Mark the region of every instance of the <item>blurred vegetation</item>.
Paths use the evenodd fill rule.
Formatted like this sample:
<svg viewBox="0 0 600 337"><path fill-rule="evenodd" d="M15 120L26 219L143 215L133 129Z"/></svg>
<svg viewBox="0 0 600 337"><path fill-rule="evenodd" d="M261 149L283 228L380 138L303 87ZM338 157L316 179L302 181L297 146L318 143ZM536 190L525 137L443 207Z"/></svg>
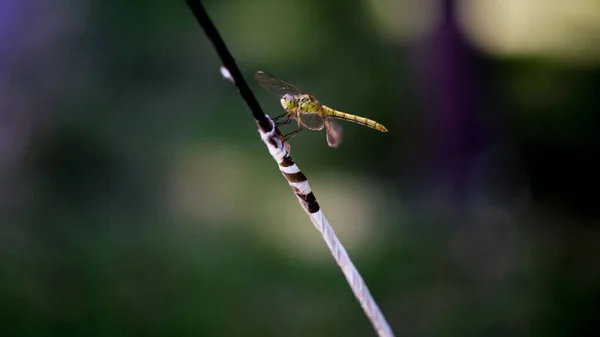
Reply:
<svg viewBox="0 0 600 337"><path fill-rule="evenodd" d="M255 70L266 70L310 92L327 105L380 121L391 131L386 135L346 122L344 141L339 149L328 149L323 132L304 133L292 140L292 154L307 176L323 209L357 265L397 336L587 336L598 330L596 310L600 304L599 231L599 151L597 89L600 84L600 12L596 1L577 0L573 2L436 0L421 1L207 0L205 4L249 82ZM0 321L3 336L130 336L134 335L283 336L366 336L374 334L346 282L258 138L254 122L235 89L219 76L220 61L183 1L77 1L4 0L0 6L0 228ZM277 100L251 83L266 112L273 116L281 113Z"/></svg>

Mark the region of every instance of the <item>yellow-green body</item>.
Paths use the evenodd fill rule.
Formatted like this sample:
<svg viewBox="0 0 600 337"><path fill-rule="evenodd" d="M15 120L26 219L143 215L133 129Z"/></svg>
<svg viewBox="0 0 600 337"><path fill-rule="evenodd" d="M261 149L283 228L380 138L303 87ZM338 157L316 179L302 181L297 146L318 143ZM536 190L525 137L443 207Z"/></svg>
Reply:
<svg viewBox="0 0 600 337"><path fill-rule="evenodd" d="M322 117L330 117L348 121L363 125L377 130L383 132L389 131L381 124L373 120L363 117L339 111L331 108L325 105L321 105L313 96L306 94L295 96L290 94L286 94L281 99L282 107L288 112L300 115L300 119L302 119L302 114L316 114ZM299 116L292 116L297 118Z"/></svg>
<svg viewBox="0 0 600 337"><path fill-rule="evenodd" d="M344 120L360 124L377 130L383 132L388 132L388 130L381 124L371 119L339 111L328 107L324 105L321 106L323 116L329 116L335 118Z"/></svg>

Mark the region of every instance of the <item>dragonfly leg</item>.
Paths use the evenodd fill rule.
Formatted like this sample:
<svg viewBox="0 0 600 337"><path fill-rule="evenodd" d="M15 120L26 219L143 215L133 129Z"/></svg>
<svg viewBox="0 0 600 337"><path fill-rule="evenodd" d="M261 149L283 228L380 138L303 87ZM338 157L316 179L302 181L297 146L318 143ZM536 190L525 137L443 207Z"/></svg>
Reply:
<svg viewBox="0 0 600 337"><path fill-rule="evenodd" d="M288 115L287 111L286 113L283 114L279 116L275 117L271 119L274 123L275 122L280 119Z"/></svg>
<svg viewBox="0 0 600 337"><path fill-rule="evenodd" d="M290 123L292 120L292 118L288 115L286 120L282 122L275 122L275 125L278 126L290 124ZM285 116L287 115L282 115ZM282 117L281 115L280 117Z"/></svg>
<svg viewBox="0 0 600 337"><path fill-rule="evenodd" d="M279 122L275 123L277 127L278 126L290 124L291 120L292 121L291 117L290 119L285 120L287 121Z"/></svg>
<svg viewBox="0 0 600 337"><path fill-rule="evenodd" d="M296 135L305 128L301 127L296 130L285 135L284 136L286 142L288 141Z"/></svg>

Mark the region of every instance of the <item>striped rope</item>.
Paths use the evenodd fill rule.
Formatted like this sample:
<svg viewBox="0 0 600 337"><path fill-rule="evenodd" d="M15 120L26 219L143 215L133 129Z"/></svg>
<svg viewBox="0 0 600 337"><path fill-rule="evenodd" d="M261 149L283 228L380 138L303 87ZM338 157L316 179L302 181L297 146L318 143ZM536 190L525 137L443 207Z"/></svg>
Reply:
<svg viewBox="0 0 600 337"><path fill-rule="evenodd" d="M289 154L289 149L284 144L282 135L271 120L272 127L270 131L263 131L259 126L258 130L271 155L278 164L281 172L288 182L303 208L308 214L315 227L321 234L336 262L341 269L358 301L380 337L394 337L393 332L372 296L365 282L351 260L322 211L309 185L308 180L291 158Z"/></svg>
<svg viewBox="0 0 600 337"><path fill-rule="evenodd" d="M279 166L280 171L287 181L298 198L302 206L309 214L318 212L320 207L308 183L308 179L300 170L291 158L288 151L285 147L282 141L283 137L274 126L270 132L263 132L259 127L259 131L261 134L261 138L267 145L270 153Z"/></svg>

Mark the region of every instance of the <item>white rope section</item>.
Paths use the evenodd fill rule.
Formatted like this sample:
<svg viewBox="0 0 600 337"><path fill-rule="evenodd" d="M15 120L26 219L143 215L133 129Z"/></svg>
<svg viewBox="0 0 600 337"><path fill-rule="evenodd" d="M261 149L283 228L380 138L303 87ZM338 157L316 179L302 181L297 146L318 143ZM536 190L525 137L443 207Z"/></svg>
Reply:
<svg viewBox="0 0 600 337"><path fill-rule="evenodd" d="M274 126L270 132L264 132L259 128L260 137L266 145L270 153L279 166L280 170L298 198L300 203L309 216L314 225L321 234L332 254L336 262L341 269L358 301L380 337L393 337L394 335L384 316L377 305L363 279L354 265L323 213L312 192L307 179L290 157L288 151L282 141L282 136Z"/></svg>

